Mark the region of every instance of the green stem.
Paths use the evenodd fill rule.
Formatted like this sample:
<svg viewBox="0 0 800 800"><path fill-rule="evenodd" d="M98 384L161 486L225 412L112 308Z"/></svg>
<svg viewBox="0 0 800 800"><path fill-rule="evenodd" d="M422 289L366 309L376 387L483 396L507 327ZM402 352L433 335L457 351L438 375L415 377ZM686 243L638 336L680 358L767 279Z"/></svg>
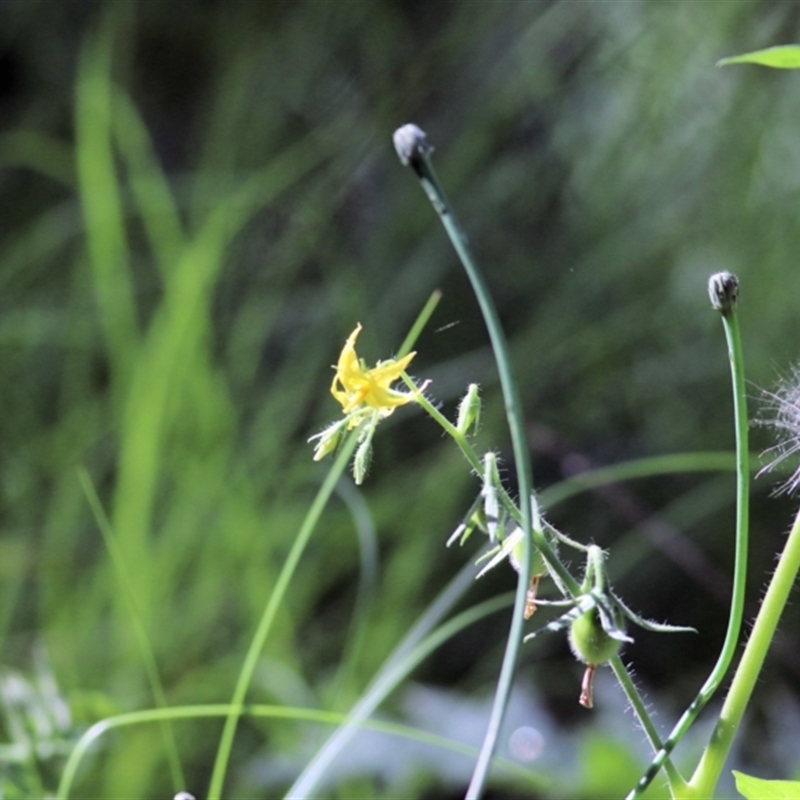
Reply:
<svg viewBox="0 0 800 800"><path fill-rule="evenodd" d="M358 443L358 430L354 430L347 438L310 507L275 584L249 648L239 675L216 755L208 793L208 800L220 799L234 738L242 712L243 704L262 650L278 609L318 520ZM420 313L410 333L401 346L401 351L410 350L418 334L433 312L441 296L440 292L434 292Z"/></svg>
<svg viewBox="0 0 800 800"><path fill-rule="evenodd" d="M499 374L513 450L521 501L523 540L523 552L511 625L487 730L466 796L470 800L477 800L482 796L490 765L508 702L519 656L524 624L523 612L530 576L532 523L530 503L531 483L530 455L524 429L524 418L509 358L507 343L497 312L487 287L467 244L467 240L454 214L436 175L428 152L423 152L417 164L416 171L425 192L439 216L468 276L482 312L490 338ZM552 553L542 533L537 542L545 556Z"/></svg>
<svg viewBox="0 0 800 800"><path fill-rule="evenodd" d="M533 531L529 499L532 489L529 451L525 434L523 414L511 367L505 336L489 291L468 246L466 238L456 218L437 177L431 161L428 147L419 149L411 163L429 200L438 214L469 279L485 320L498 370L512 445L521 500L521 525L523 532L523 552L511 625L486 734L466 796L470 800L476 800L482 796L491 761L509 698L518 660L523 631L524 619L523 614L530 577L532 538L549 564L557 561L542 531Z"/></svg>
<svg viewBox="0 0 800 800"><path fill-rule="evenodd" d="M492 598L468 609L442 624L410 650L392 655L348 715L347 720L325 744L288 791L286 797L298 800L311 796L322 775L357 731L358 727L376 710L378 706L400 683L404 678L430 654L456 633L478 620L507 607L511 601L510 594Z"/></svg>
<svg viewBox="0 0 800 800"><path fill-rule="evenodd" d="M735 302L721 311L728 349L732 380L736 441L737 491L736 534L734 576L731 605L728 626L724 642L716 664L697 696L678 721L664 745L655 756L650 766L635 788L628 796L628 800L639 798L720 685L732 661L739 639L743 614L746 583L749 510L749 483L750 479L748 439L748 425L743 358L740 332Z"/></svg>
<svg viewBox="0 0 800 800"><path fill-rule="evenodd" d="M68 800L81 762L93 744L108 731L134 726L167 721L201 719L227 716L233 708L229 705L217 704L178 706L167 709L150 709L126 713L105 719L92 726L81 738L71 753L61 779L56 797L60 800ZM477 748L449 738L405 725L386 721L366 719L359 723L360 728L388 734L470 757L477 754ZM344 723L347 717L342 713L302 707L280 706L261 704L248 704L244 709L244 715L256 718L278 719L334 725ZM509 760L502 759L500 763L509 776L526 782L532 791L545 791L550 785L551 781L543 775L529 770Z"/></svg>
<svg viewBox="0 0 800 800"><path fill-rule="evenodd" d="M626 667L620 656L616 654L609 663L643 729L654 751L659 751L662 747L662 743L654 724L636 687L628 672ZM672 762L668 759L664 766L673 795L684 787L686 783Z"/></svg>
<svg viewBox="0 0 800 800"><path fill-rule="evenodd" d="M604 554L602 549L595 545L590 545L588 552L588 557L587 574L585 580L588 589L592 585L597 593L601 595L605 593L606 587L606 576L604 564Z"/></svg>
<svg viewBox="0 0 800 800"><path fill-rule="evenodd" d="M800 511L795 520L777 567L759 611L753 629L734 677L712 737L690 782L698 797L712 797L731 745L753 691L779 620L800 569Z"/></svg>
<svg viewBox="0 0 800 800"><path fill-rule="evenodd" d="M466 436L443 415L422 393L406 373L402 373L401 378L411 390L416 392L415 400L442 428L451 437L462 452L475 472L479 475L483 472L483 464ZM574 597L580 594L582 590L578 583L561 562L548 543L548 552L543 553L549 568L555 572ZM511 498L502 485L497 487L500 492L503 504L519 525L523 526L523 515L518 506ZM533 530L534 538L537 531Z"/></svg>
<svg viewBox="0 0 800 800"><path fill-rule="evenodd" d="M313 531L339 479L345 470L357 444L357 438L355 430L350 435L342 447L308 511L279 575L252 640L238 678L217 751L208 792L208 800L219 800L238 723L244 709L244 701L260 656L278 610Z"/></svg>
<svg viewBox="0 0 800 800"><path fill-rule="evenodd" d="M163 709L169 707L154 652L147 631L128 566L115 534L88 473L84 468L78 468L78 477L80 484L103 538L119 580L123 596L130 613L144 668L156 704ZM162 723L162 732L171 776L176 793L185 785L185 778L175 737L171 725L167 721Z"/></svg>
<svg viewBox="0 0 800 800"><path fill-rule="evenodd" d="M630 675L620 657L616 655L610 660L610 664L635 713L640 721L653 749L658 752L663 749L662 742ZM607 588L605 567L603 561L603 551L595 545L591 545L588 550L587 567L584 583L584 591L589 591L590 585L597 595L605 593ZM669 759L667 758L664 765L673 795L685 790L687 784Z"/></svg>
<svg viewBox="0 0 800 800"><path fill-rule="evenodd" d="M523 549L512 621L487 731L465 800L477 800L482 796L492 756L509 698L518 659L523 630L526 595L530 581L531 550L535 544L547 564L573 595L580 593L579 585L558 559L540 526L532 527L530 500L532 494L530 460L521 406L511 369L506 340L490 295L436 174L430 159L431 150L422 133L414 126L406 126L404 137L403 128L395 134L395 145L402 162L412 167L420 180L423 189L438 215L467 273L486 322L499 374L517 471L521 511L519 523L523 531ZM478 458L473 462L466 439L428 404L426 408L454 438L479 474L481 470ZM636 699L632 704L644 727L652 727L652 723L632 681L628 678L625 687Z"/></svg>
<svg viewBox="0 0 800 800"><path fill-rule="evenodd" d="M410 352L429 320L441 299L442 295L441 290L436 289L431 294L416 319L396 354L397 358L401 358Z"/></svg>

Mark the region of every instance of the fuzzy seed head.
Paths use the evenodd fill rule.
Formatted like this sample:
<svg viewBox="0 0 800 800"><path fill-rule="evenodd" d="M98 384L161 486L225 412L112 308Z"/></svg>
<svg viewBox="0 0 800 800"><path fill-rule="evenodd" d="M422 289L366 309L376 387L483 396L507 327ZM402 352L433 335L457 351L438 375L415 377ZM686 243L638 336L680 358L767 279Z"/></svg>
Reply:
<svg viewBox="0 0 800 800"><path fill-rule="evenodd" d="M739 289L739 281L737 277L728 271L722 271L713 275L709 278L708 287L709 297L713 308L723 314L728 314L734 309L738 301Z"/></svg>
<svg viewBox="0 0 800 800"><path fill-rule="evenodd" d="M770 461L758 474L769 470L800 453L800 365L795 365L788 377L783 378L774 392L764 392L767 415L757 422L772 427L778 441L775 445L767 450L765 454L772 456ZM775 491L775 495L794 494L800 487L800 466L798 466L787 480Z"/></svg>

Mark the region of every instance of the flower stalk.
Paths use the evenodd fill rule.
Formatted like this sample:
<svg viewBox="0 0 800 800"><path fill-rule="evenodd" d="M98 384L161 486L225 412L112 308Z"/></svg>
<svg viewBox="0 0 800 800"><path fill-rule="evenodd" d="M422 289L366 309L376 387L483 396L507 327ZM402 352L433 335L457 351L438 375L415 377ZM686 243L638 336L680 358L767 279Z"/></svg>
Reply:
<svg viewBox="0 0 800 800"><path fill-rule="evenodd" d="M720 312L727 342L731 372L736 442L737 492L734 577L728 627L718 660L698 694L676 724L667 740L652 761L650 766L626 800L635 800L640 797L718 688L729 668L739 640L743 615L746 584L749 520L749 425L747 412L743 355L738 317L739 283L737 278L729 272L722 272L711 276L708 287L712 307ZM694 796L690 787L688 797Z"/></svg>
<svg viewBox="0 0 800 800"><path fill-rule="evenodd" d="M509 697L518 659L524 621L532 615L536 607L537 573L532 567L533 553L540 559L564 595L573 598L580 594L580 586L560 561L551 542L549 534L578 549L586 549L552 528L542 524L537 511L538 506L531 484L530 461L521 406L511 370L507 344L495 307L463 233L436 175L430 157L433 149L423 131L412 123L399 129L394 134L395 147L402 163L414 170L426 195L437 213L468 276L484 317L498 369L516 466L520 497L520 509L516 508L500 485L499 493L510 515L518 522L520 541L515 543L512 562L519 566L516 599L504 657L487 730L466 796L467 800L481 798ZM418 393L417 402L442 425L458 444L478 474L486 476L486 470L466 440L466 426L460 413L459 426L453 426ZM616 673L624 672L625 680L619 679L656 750L661 743L644 705L621 660L615 656L612 664ZM671 779L683 783L667 759L667 768ZM403 377L411 389L409 378Z"/></svg>
<svg viewBox="0 0 800 800"><path fill-rule="evenodd" d="M469 248L466 239L435 173L430 156L432 149L424 133L415 125L406 125L394 133L394 143L401 162L414 170L426 195L435 209L468 276L481 309L488 331L498 369L514 456L520 495L523 499L531 496L532 482L528 445L524 430L524 420L518 393L511 369L506 339L490 294ZM530 556L532 544L532 522L530 505L523 500L521 504L523 540L523 555L510 631L487 730L466 796L469 800L476 800L482 796L491 760L509 699L521 647L527 593L530 583ZM548 562L555 559L543 535L537 543Z"/></svg>
<svg viewBox="0 0 800 800"><path fill-rule="evenodd" d="M782 612L786 605L792 588L800 570L800 512L798 512L777 567L761 606L751 633L709 743L689 784L697 798L712 797L726 759L759 675Z"/></svg>

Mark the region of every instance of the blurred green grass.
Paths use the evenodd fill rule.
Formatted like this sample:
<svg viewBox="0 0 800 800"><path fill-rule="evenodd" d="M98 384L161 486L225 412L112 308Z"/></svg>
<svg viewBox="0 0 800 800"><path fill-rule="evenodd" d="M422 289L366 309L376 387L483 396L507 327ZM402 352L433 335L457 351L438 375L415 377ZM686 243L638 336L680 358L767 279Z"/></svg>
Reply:
<svg viewBox="0 0 800 800"><path fill-rule="evenodd" d="M128 711L153 705L115 574L77 479L78 466L88 469L126 556L171 703L227 702L252 630L322 474L304 440L338 412L326 389L340 345L357 320L364 324L364 354L370 361L390 355L433 287L445 290L440 310L418 344L414 367L449 410L470 380L484 384L487 406L482 445L508 451L493 371L477 309L432 214L391 151L390 132L405 121L422 125L437 148L437 164L488 276L510 335L531 426L537 485L558 482L578 455L600 465L642 455L733 447L722 333L704 295L707 274L726 267L741 277L745 353L754 386L766 386L797 356L798 228L797 76L752 68L714 69L720 56L798 38L797 10L788 3L430 3L189 3L49 4L16 0L0 8L0 410L0 555L0 607L5 665L26 666L34 642L45 642L57 679L89 722L109 706ZM365 493L379 537L378 593L368 612L367 646L338 674L358 584L359 550L352 517L340 502L331 507L304 560L265 656L258 700L349 705L422 609L468 555L441 547L476 490L460 458L421 415L403 409L381 432ZM619 591L636 609L710 632L694 650L665 653L660 642L638 641L630 655L672 712L691 697L723 633L725 608L700 583L633 533L625 538L625 560L638 566L617 578ZM553 510L554 521L572 534L609 547L639 523L693 491L696 480L677 476L629 486L639 511L596 493ZM125 733L86 772L85 796L149 796L168 783L162 740L148 731ZM480 693L494 679L503 632L497 625L476 650L473 638L434 657L417 678ZM723 575L730 565L733 484L711 483L700 512L677 515ZM269 749L293 751L300 735L284 723L258 720L243 727L231 768L235 796L259 795L245 768ZM524 670L566 724L575 713L568 655L553 644L550 657L528 652ZM752 603L781 541L789 505L759 498L755 505ZM176 729L194 785L205 785L219 725L211 722ZM779 654L767 673L774 685L797 690L798 664ZM509 588L511 574L478 583L475 598ZM795 646L796 611L788 611L784 652Z"/></svg>

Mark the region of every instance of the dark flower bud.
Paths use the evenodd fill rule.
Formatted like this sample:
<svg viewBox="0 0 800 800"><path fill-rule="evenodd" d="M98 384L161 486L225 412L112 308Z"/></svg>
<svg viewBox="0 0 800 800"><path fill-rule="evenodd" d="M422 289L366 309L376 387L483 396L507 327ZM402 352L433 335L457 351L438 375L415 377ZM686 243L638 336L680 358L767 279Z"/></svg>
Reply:
<svg viewBox="0 0 800 800"><path fill-rule="evenodd" d="M739 287L739 282L737 277L728 271L722 271L713 275L709 278L708 287L709 296L713 308L723 314L728 314L734 309L738 301Z"/></svg>

